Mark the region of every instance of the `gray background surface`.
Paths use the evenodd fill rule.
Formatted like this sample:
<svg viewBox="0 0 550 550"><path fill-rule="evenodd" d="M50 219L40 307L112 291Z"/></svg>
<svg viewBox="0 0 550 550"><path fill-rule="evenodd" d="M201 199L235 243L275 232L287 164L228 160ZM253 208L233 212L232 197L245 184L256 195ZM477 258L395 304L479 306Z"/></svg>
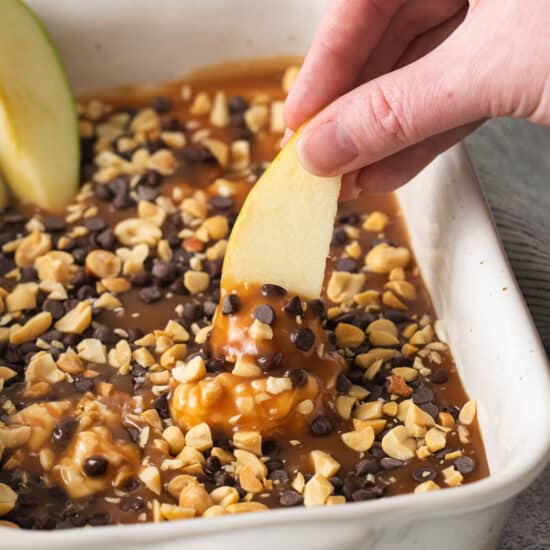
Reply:
<svg viewBox="0 0 550 550"><path fill-rule="evenodd" d="M466 144L476 172L484 190L513 268L547 349L550 350L550 129L515 120L495 120L486 124L467 140ZM504 534L499 550L550 550L550 465L539 479L518 498Z"/></svg>

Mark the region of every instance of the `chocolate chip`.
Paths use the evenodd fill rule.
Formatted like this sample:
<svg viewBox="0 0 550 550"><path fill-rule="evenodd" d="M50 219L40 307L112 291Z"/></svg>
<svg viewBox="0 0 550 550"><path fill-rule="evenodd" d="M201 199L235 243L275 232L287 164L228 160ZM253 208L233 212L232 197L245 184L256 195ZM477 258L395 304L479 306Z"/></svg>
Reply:
<svg viewBox="0 0 550 550"><path fill-rule="evenodd" d="M130 277L130 281L133 286L144 287L151 284L152 280L152 276L150 272L146 271L141 271L134 274Z"/></svg>
<svg viewBox="0 0 550 550"><path fill-rule="evenodd" d="M306 385L308 381L308 373L304 369L298 368L287 371L286 376L288 376L292 382L293 386L297 388L302 387Z"/></svg>
<svg viewBox="0 0 550 550"><path fill-rule="evenodd" d="M296 491L292 490L287 490L282 493L279 501L282 507L292 507L300 505L303 503L303 496Z"/></svg>
<svg viewBox="0 0 550 550"><path fill-rule="evenodd" d="M108 185L109 190L111 191L113 195L117 195L126 193L128 189L129 181L127 176L120 176L111 181Z"/></svg>
<svg viewBox="0 0 550 550"><path fill-rule="evenodd" d="M65 313L65 311L62 302L58 300L46 299L42 305L43 311L49 312L54 320L60 319Z"/></svg>
<svg viewBox="0 0 550 550"><path fill-rule="evenodd" d="M229 315L237 313L241 307L241 303L240 299L237 294L230 294L225 296L222 304L222 315Z"/></svg>
<svg viewBox="0 0 550 550"><path fill-rule="evenodd" d="M202 318L203 314L203 306L199 303L188 302L183 305L183 311L182 316L186 319L193 322L198 320Z"/></svg>
<svg viewBox="0 0 550 550"><path fill-rule="evenodd" d="M390 308L386 308L383 313L383 317L397 324L401 323L408 322L410 319L409 315L404 312Z"/></svg>
<svg viewBox="0 0 550 550"><path fill-rule="evenodd" d="M421 386L415 390L412 395L412 399L414 403L418 405L428 403L434 399L434 395L432 390L425 386Z"/></svg>
<svg viewBox="0 0 550 550"><path fill-rule="evenodd" d="M258 356L257 361L258 366L265 372L276 369L281 365L283 358L283 354L280 352L276 352L268 355L262 355Z"/></svg>
<svg viewBox="0 0 550 550"><path fill-rule="evenodd" d="M128 340L132 343L144 336L144 332L141 328L131 327L132 328L127 328L126 331L128 335Z"/></svg>
<svg viewBox="0 0 550 550"><path fill-rule="evenodd" d="M92 455L84 461L83 469L86 474L90 477L98 477L103 475L106 473L108 466L108 462L106 458L100 455Z"/></svg>
<svg viewBox="0 0 550 550"><path fill-rule="evenodd" d="M98 325L94 331L93 337L100 340L104 344L108 346L113 346L119 341L120 337L115 333L113 329L105 325Z"/></svg>
<svg viewBox="0 0 550 550"><path fill-rule="evenodd" d="M127 192L117 194L114 198L111 203L116 210L124 210L130 208L135 205L135 202Z"/></svg>
<svg viewBox="0 0 550 550"><path fill-rule="evenodd" d="M278 285L272 284L264 284L261 288L261 294L265 297L282 297L286 295L286 289Z"/></svg>
<svg viewBox="0 0 550 550"><path fill-rule="evenodd" d="M209 456L206 460L205 462L204 469L207 474L213 474L221 469L221 463L219 458L215 456Z"/></svg>
<svg viewBox="0 0 550 550"><path fill-rule="evenodd" d="M382 497L385 491L385 487L379 485L375 485L376 486L362 488L356 491L352 494L352 500L355 502L369 500Z"/></svg>
<svg viewBox="0 0 550 550"><path fill-rule="evenodd" d="M301 301L298 296L294 296L283 308L284 312L294 317L299 316L303 316L303 311Z"/></svg>
<svg viewBox="0 0 550 550"><path fill-rule="evenodd" d="M353 273L357 271L359 267L357 261L351 258L341 258L336 261L335 266L336 271Z"/></svg>
<svg viewBox="0 0 550 550"><path fill-rule="evenodd" d="M311 426L311 430L313 434L319 436L323 436L327 435L332 432L333 426L331 422L327 417L323 415L319 415L312 421Z"/></svg>
<svg viewBox="0 0 550 550"><path fill-rule="evenodd" d="M190 163L211 163L216 161L216 160L212 153L206 147L202 146L188 146L184 147L181 151L181 155L182 159Z"/></svg>
<svg viewBox="0 0 550 550"><path fill-rule="evenodd" d="M0 275L4 275L10 271L15 267L15 265L11 259L7 258L4 254L0 254Z"/></svg>
<svg viewBox="0 0 550 550"><path fill-rule="evenodd" d="M221 359L211 358L207 360L206 361L206 369L208 373L218 373L223 371L224 369L224 361Z"/></svg>
<svg viewBox="0 0 550 550"><path fill-rule="evenodd" d="M83 220L83 224L89 231L93 232L97 232L103 230L105 227L105 222L102 218L96 217L91 217L93 218L88 218Z"/></svg>
<svg viewBox="0 0 550 550"><path fill-rule="evenodd" d="M59 331L55 330L51 330L47 332L42 334L40 338L45 341L45 342L50 343L55 340L60 341L62 341L63 337L63 334Z"/></svg>
<svg viewBox="0 0 550 550"><path fill-rule="evenodd" d="M146 504L143 498L136 496L130 497L122 497L120 504L120 509L123 511L130 511L137 512L145 508Z"/></svg>
<svg viewBox="0 0 550 550"><path fill-rule="evenodd" d="M149 286L144 288L139 291L139 295L142 301L148 304L154 303L161 299L162 295L161 291L157 288L153 286Z"/></svg>
<svg viewBox="0 0 550 550"><path fill-rule="evenodd" d="M233 208L233 200L231 197L219 196L219 195L211 198L210 203L213 207L219 210L227 210Z"/></svg>
<svg viewBox="0 0 550 550"><path fill-rule="evenodd" d="M160 194L160 192L157 188L146 185L139 185L137 188L137 193L140 200L148 201L151 202L155 200Z"/></svg>
<svg viewBox="0 0 550 550"><path fill-rule="evenodd" d="M429 378L432 383L439 384L443 384L447 382L448 380L448 373L446 369L442 367L434 370L432 372Z"/></svg>
<svg viewBox="0 0 550 550"><path fill-rule="evenodd" d="M385 470L391 470L402 467L404 464L404 462L398 459L393 458L389 457L385 457L381 459L380 463L381 467Z"/></svg>
<svg viewBox="0 0 550 550"><path fill-rule="evenodd" d="M102 248L106 250L113 250L116 242L116 238L112 229L108 228L102 231L97 235L95 239L98 245Z"/></svg>
<svg viewBox="0 0 550 550"><path fill-rule="evenodd" d="M307 307L307 311L311 313L315 317L322 320L326 317L326 309L324 303L319 299L309 301Z"/></svg>
<svg viewBox="0 0 550 550"><path fill-rule="evenodd" d="M462 474L464 475L472 473L475 469L476 465L475 460L467 456L462 456L455 459L454 464L455 468Z"/></svg>
<svg viewBox="0 0 550 550"><path fill-rule="evenodd" d="M212 317L214 314L217 308L217 303L213 301L209 300L208 300L203 303L203 305L204 315L208 317Z"/></svg>
<svg viewBox="0 0 550 550"><path fill-rule="evenodd" d="M436 479L437 475L437 471L432 467L428 466L424 466L416 469L412 472L412 477L416 482L421 483L428 481L432 481Z"/></svg>
<svg viewBox="0 0 550 550"><path fill-rule="evenodd" d="M163 394L158 397L154 399L151 405L158 413L162 419L166 419L170 417L169 409L168 405L167 394Z"/></svg>
<svg viewBox="0 0 550 550"><path fill-rule="evenodd" d="M56 232L62 232L65 228L65 221L63 218L51 217L47 217L43 222L44 227L46 231L51 233Z"/></svg>
<svg viewBox="0 0 550 550"><path fill-rule="evenodd" d="M166 96L156 96L151 102L151 106L157 113L162 114L169 112L172 107L172 102L170 98Z"/></svg>
<svg viewBox="0 0 550 550"><path fill-rule="evenodd" d="M431 403L420 404L420 408L426 412L436 420L438 419L439 411L439 409L435 404Z"/></svg>
<svg viewBox="0 0 550 550"><path fill-rule="evenodd" d="M95 197L101 201L106 202L111 201L114 195L110 188L104 184L96 184L94 187L94 193Z"/></svg>
<svg viewBox="0 0 550 550"><path fill-rule="evenodd" d="M25 267L21 269L21 282L29 282L34 281L38 279L38 275L37 270L31 267Z"/></svg>
<svg viewBox="0 0 550 550"><path fill-rule="evenodd" d="M86 249L82 248L76 248L72 250L72 255L75 262L75 263L79 265L83 265L85 261L88 252Z"/></svg>
<svg viewBox="0 0 550 550"><path fill-rule="evenodd" d="M150 186L155 187L159 186L162 182L163 176L158 172L151 169L146 172L146 174L141 178L139 183L144 183Z"/></svg>
<svg viewBox="0 0 550 550"><path fill-rule="evenodd" d="M92 392L95 388L95 384L93 379L80 376L76 376L74 379L74 386L76 391L80 393Z"/></svg>
<svg viewBox="0 0 550 550"><path fill-rule="evenodd" d="M273 459L266 462L266 466L269 472L272 472L278 470L284 469L284 464L282 461Z"/></svg>
<svg viewBox="0 0 550 550"><path fill-rule="evenodd" d="M228 104L228 109L231 114L239 114L243 113L248 109L249 105L245 98L239 95L229 97Z"/></svg>
<svg viewBox="0 0 550 550"><path fill-rule="evenodd" d="M365 476L369 474L373 475L379 472L381 468L379 464L376 460L372 459L364 459L360 461L355 465L355 474L358 476Z"/></svg>
<svg viewBox="0 0 550 550"><path fill-rule="evenodd" d="M337 391L343 394L347 394L351 389L353 385L352 383L347 376L343 374L339 374L336 381L336 387Z"/></svg>
<svg viewBox="0 0 550 550"><path fill-rule="evenodd" d="M274 309L270 306L266 304L261 304L255 308L253 313L253 317L260 322L271 326L275 319L275 313Z"/></svg>
<svg viewBox="0 0 550 550"><path fill-rule="evenodd" d="M348 240L348 236L346 231L343 227L339 227L334 230L332 238L332 244L338 246L340 246L346 244Z"/></svg>
<svg viewBox="0 0 550 550"><path fill-rule="evenodd" d="M75 433L79 425L79 421L73 418L69 418L61 421L57 424L53 430L51 435L52 441L58 450L63 449L67 446L70 441Z"/></svg>
<svg viewBox="0 0 550 550"><path fill-rule="evenodd" d="M308 352L314 346L315 340L315 335L311 329L305 328L301 328L291 334L291 340L299 351Z"/></svg>
<svg viewBox="0 0 550 550"><path fill-rule="evenodd" d="M96 296L97 294L95 287L94 287L90 285L82 285L77 291L76 296L80 302Z"/></svg>
<svg viewBox="0 0 550 550"><path fill-rule="evenodd" d="M177 274L176 267L173 263L166 261L156 261L153 266L152 273L153 276L157 281L163 285L166 285L170 283L176 278Z"/></svg>
<svg viewBox="0 0 550 550"><path fill-rule="evenodd" d="M289 477L287 472L283 469L278 469L271 471L268 475L268 479L272 480L273 482L277 482L280 484L287 484L289 481Z"/></svg>

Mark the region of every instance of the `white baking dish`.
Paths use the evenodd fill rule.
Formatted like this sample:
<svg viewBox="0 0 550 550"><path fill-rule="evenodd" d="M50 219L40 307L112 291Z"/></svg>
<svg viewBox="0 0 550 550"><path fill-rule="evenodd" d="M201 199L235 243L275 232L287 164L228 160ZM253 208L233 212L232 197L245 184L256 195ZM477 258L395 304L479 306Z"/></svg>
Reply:
<svg viewBox="0 0 550 550"><path fill-rule="evenodd" d="M47 533L1 530L2 549L27 549L37 546L45 550L87 550L109 545L118 550L139 549L171 550L248 549L399 550L405 549L488 550L496 548L500 531L515 496L542 470L550 450L550 384L547 361L498 240L490 216L463 147L459 146L439 158L399 194L418 259L440 317L446 320L452 348L469 394L479 400L479 414L492 474L488 479L459 488L421 495L410 495L327 508L282 510L257 514L138 526L89 528ZM77 91L125 83L150 83L183 76L190 68L224 60L305 52L324 2L309 0L186 0L96 0L87 3L70 0L34 0L29 2L45 20L69 68L70 77Z"/></svg>

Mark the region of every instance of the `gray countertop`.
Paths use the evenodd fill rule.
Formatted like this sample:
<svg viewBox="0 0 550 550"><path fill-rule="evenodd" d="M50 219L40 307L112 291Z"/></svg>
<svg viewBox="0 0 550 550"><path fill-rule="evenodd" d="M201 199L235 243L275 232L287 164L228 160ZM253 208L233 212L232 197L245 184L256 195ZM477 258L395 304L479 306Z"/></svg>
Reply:
<svg viewBox="0 0 550 550"><path fill-rule="evenodd" d="M550 268L541 265L536 258L540 254L525 254L526 247L548 257L550 265L550 128L541 128L523 121L509 120L495 120L486 124L467 140L466 144L476 171L486 195L513 268L547 349L550 350ZM550 467L517 499L516 504L504 533L499 550L550 550ZM514 230L514 221L520 221L523 229L520 233Z"/></svg>

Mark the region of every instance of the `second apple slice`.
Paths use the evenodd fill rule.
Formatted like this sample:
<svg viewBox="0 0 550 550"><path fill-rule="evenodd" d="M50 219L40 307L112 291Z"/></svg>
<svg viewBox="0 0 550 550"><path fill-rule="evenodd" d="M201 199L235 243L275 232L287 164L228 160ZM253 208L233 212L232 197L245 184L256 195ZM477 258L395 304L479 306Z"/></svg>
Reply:
<svg viewBox="0 0 550 550"><path fill-rule="evenodd" d="M341 177L322 178L307 172L299 162L296 149L298 134L296 134L277 156L249 194L243 206L232 231L225 257L222 275L222 287L228 291L240 283L262 284L267 283L280 285L288 291L309 299L320 297L326 261L332 235L341 183Z"/></svg>

